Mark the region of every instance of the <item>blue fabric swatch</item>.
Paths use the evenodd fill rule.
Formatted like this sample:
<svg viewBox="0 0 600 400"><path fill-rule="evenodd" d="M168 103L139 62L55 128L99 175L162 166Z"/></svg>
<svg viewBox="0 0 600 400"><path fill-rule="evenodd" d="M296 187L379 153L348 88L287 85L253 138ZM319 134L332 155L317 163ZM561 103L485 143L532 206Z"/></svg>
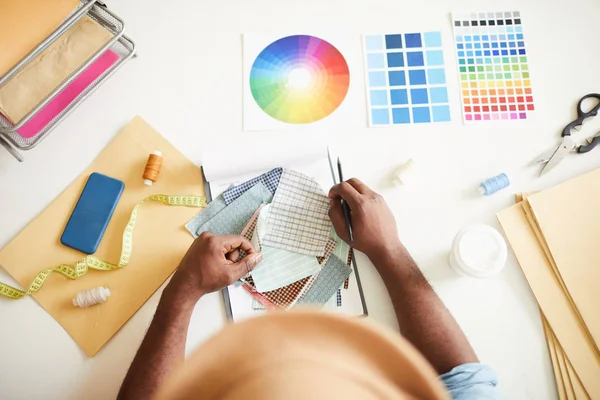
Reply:
<svg viewBox="0 0 600 400"><path fill-rule="evenodd" d="M226 204L228 205L248 190L253 187L259 182L263 183L268 190L274 195L277 189L283 170L282 168L277 168L245 182L239 185L233 186L227 189L223 193L223 198Z"/></svg>
<svg viewBox="0 0 600 400"><path fill-rule="evenodd" d="M197 232L199 228L223 210L227 205L224 200L222 195L220 195L214 199L199 213L190 220L185 226L186 228L194 238L198 237Z"/></svg>
<svg viewBox="0 0 600 400"><path fill-rule="evenodd" d="M314 283L304 296L298 300L297 304L314 304L323 304L333 297L337 291L344 283L346 279L350 276L352 269L349 267L337 257L332 254L319 273Z"/></svg>
<svg viewBox="0 0 600 400"><path fill-rule="evenodd" d="M258 208L261 204L271 202L273 195L265 185L259 182L211 218L198 228L195 236L198 236L204 232L210 232L221 235L224 234L240 234Z"/></svg>

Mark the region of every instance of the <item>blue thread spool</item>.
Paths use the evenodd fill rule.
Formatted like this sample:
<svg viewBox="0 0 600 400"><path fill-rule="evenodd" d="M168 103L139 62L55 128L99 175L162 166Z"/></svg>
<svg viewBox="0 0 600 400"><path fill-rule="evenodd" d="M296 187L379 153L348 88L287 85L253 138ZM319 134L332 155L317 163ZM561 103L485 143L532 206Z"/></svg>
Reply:
<svg viewBox="0 0 600 400"><path fill-rule="evenodd" d="M504 172L487 180L481 183L478 189L480 194L487 196L491 195L509 186L510 186L510 181L508 176Z"/></svg>

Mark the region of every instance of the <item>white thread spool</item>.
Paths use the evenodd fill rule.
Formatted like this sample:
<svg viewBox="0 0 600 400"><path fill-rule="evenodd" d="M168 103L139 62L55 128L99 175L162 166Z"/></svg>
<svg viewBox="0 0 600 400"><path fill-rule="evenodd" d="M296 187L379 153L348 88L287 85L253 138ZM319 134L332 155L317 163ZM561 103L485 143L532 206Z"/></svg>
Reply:
<svg viewBox="0 0 600 400"><path fill-rule="evenodd" d="M414 180L415 176L414 161L413 159L409 159L405 164L397 169L393 174L392 182L395 186L399 186L407 184Z"/></svg>
<svg viewBox="0 0 600 400"><path fill-rule="evenodd" d="M465 228L458 233L453 243L452 249L449 258L452 269L460 275L478 278L485 278L498 274L503 268L506 262L507 256L507 246L501 234L494 229L486 225L474 225Z"/></svg>
<svg viewBox="0 0 600 400"><path fill-rule="evenodd" d="M78 307L85 308L98 304L106 302L111 293L109 289L101 286L89 290L78 293L74 299L73 297L73 305Z"/></svg>

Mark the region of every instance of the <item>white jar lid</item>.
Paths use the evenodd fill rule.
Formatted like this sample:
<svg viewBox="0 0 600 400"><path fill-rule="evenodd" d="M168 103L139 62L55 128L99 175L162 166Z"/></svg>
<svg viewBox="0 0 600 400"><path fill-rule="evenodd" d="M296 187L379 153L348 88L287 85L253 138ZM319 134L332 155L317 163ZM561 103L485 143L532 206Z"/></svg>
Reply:
<svg viewBox="0 0 600 400"><path fill-rule="evenodd" d="M474 225L465 228L458 233L454 241L450 257L450 264L457 274L480 278L484 278L498 274L503 268L506 262L507 256L507 246L505 241L501 234L496 230L486 225Z"/></svg>

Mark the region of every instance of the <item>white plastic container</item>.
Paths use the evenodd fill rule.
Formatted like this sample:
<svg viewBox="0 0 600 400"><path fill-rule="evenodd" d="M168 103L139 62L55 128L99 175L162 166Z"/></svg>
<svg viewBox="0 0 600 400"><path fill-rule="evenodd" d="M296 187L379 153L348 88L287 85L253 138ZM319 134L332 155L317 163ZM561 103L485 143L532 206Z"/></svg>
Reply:
<svg viewBox="0 0 600 400"><path fill-rule="evenodd" d="M501 234L496 230L486 225L472 225L461 230L455 238L449 258L452 269L460 275L478 278L485 278L493 276L499 273L503 268L506 262L507 256L507 246L505 241Z"/></svg>

